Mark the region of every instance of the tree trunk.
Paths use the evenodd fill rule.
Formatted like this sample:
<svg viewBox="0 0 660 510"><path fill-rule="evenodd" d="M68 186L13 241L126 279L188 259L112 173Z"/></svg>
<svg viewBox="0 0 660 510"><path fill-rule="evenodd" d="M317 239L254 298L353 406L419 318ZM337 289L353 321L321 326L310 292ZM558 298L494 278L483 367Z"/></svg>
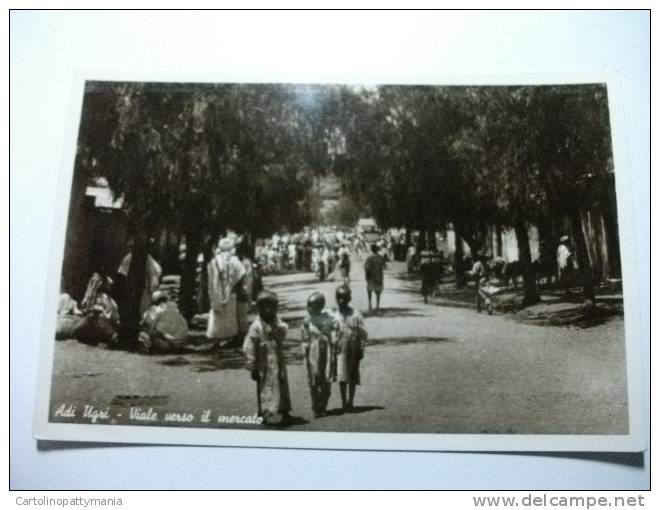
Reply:
<svg viewBox="0 0 660 510"><path fill-rule="evenodd" d="M599 248L601 263L601 277L603 281L610 277L611 271L610 267L608 243L607 227L606 229L604 214L599 211L597 216L598 222L596 228L599 233Z"/></svg>
<svg viewBox="0 0 660 510"><path fill-rule="evenodd" d="M609 273L607 276L611 278L621 278L620 249L619 242L618 223L616 213L615 206L609 204L603 208L603 218L606 235L609 266Z"/></svg>
<svg viewBox="0 0 660 510"><path fill-rule="evenodd" d="M618 222L614 184L612 183L610 187L604 204L602 209L607 235L606 234L610 272L608 276L612 278L621 278L620 243Z"/></svg>
<svg viewBox="0 0 660 510"><path fill-rule="evenodd" d="M468 284L463 265L463 240L461 236L461 228L454 222L455 251L454 256L454 268L456 288L463 288Z"/></svg>
<svg viewBox="0 0 660 510"><path fill-rule="evenodd" d="M127 277L126 284L125 302L123 307L123 313L121 316L121 340L128 348L135 348L137 344L137 338L139 334L139 327L141 319L140 310L140 305L143 294L145 290L146 270L146 263L148 252L148 237L144 231L138 231L134 236L134 244L131 251L132 255Z"/></svg>
<svg viewBox="0 0 660 510"><path fill-rule="evenodd" d="M555 244L555 240L553 236L553 230L551 221L547 220L542 220L537 223L538 234L539 238L539 260L547 260L548 258L553 256Z"/></svg>
<svg viewBox="0 0 660 510"><path fill-rule="evenodd" d="M531 259L531 253L527 225L525 221L517 220L514 227L518 245L519 257L519 261L522 269L524 294L523 297L523 305L528 306L539 302L540 298L537 287Z"/></svg>
<svg viewBox="0 0 660 510"><path fill-rule="evenodd" d="M426 231L420 228L419 233L417 240L416 249L417 253L419 253L424 250L426 249Z"/></svg>
<svg viewBox="0 0 660 510"><path fill-rule="evenodd" d="M595 287L593 277L593 270L590 263L587 244L582 227L582 223L579 210L574 210L571 215L571 223L576 245L578 268L578 279L583 289L583 298L591 304L595 304Z"/></svg>
<svg viewBox="0 0 660 510"><path fill-rule="evenodd" d="M60 292L67 292L75 299L79 301L83 298L89 276L89 242L88 219L85 209L85 199L88 176L81 164L77 161L73 175L65 240Z"/></svg>

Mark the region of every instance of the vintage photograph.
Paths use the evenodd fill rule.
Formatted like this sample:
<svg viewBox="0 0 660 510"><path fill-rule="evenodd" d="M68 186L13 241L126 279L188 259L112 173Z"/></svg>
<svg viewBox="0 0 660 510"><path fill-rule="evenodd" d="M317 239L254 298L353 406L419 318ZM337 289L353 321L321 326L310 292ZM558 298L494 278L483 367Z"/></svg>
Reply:
<svg viewBox="0 0 660 510"><path fill-rule="evenodd" d="M290 431L505 435L625 435L630 432L621 263L607 83L501 86L369 85L86 81L84 89L70 196L53 346L48 423L77 425Z"/></svg>

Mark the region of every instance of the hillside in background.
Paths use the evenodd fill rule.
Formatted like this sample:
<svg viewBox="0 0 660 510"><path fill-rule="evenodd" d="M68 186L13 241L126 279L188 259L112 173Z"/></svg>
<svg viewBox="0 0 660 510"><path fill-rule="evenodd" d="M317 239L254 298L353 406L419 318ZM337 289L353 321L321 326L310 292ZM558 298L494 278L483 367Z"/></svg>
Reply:
<svg viewBox="0 0 660 510"><path fill-rule="evenodd" d="M341 183L334 175L329 175L317 179L314 184L314 188L312 192L316 195L315 203L319 203L318 216L318 222L323 225L332 226L353 227L364 211L360 211L356 204L347 196L342 192Z"/></svg>

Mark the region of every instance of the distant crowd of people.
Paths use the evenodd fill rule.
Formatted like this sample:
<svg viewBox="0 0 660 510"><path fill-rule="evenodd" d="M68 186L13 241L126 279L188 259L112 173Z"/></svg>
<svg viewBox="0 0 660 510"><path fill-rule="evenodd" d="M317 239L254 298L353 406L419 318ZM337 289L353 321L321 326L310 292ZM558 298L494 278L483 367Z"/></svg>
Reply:
<svg viewBox="0 0 660 510"><path fill-rule="evenodd" d="M289 235L274 234L271 238L257 240L255 248L255 258L264 274L297 271L312 272L326 276L331 275L334 269L341 266L342 257L353 252L360 261L368 248L362 234L350 232L314 229L307 232Z"/></svg>

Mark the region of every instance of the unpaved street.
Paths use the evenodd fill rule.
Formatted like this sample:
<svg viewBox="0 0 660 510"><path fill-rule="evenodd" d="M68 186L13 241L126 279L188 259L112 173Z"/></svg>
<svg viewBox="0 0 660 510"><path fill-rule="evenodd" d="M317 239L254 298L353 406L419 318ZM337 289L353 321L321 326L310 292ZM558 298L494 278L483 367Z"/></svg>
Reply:
<svg viewBox="0 0 660 510"><path fill-rule="evenodd" d="M355 412L341 415L338 386L334 384L328 416L314 420L299 350L299 325L305 313L305 299L316 289L324 293L329 304L334 304L335 281L320 282L310 273L267 277L264 284L280 296L281 317L290 324L287 354L293 413L297 418L290 430L470 433L614 434L627 432L627 402L625 386L624 324L620 316L588 328L524 324L509 315L479 315L473 307L424 304L418 291L419 283L403 276L404 264L392 263L387 271L381 313L368 313L362 263L354 260L352 273L353 305L365 313L369 341L362 367L362 386L358 387ZM89 347L70 340L56 344L51 417L61 404L91 405L110 409L111 420L124 424L130 408L193 412L196 427L202 410L211 409L215 415L253 415L256 409L255 387L243 365L240 349L153 356Z"/></svg>

